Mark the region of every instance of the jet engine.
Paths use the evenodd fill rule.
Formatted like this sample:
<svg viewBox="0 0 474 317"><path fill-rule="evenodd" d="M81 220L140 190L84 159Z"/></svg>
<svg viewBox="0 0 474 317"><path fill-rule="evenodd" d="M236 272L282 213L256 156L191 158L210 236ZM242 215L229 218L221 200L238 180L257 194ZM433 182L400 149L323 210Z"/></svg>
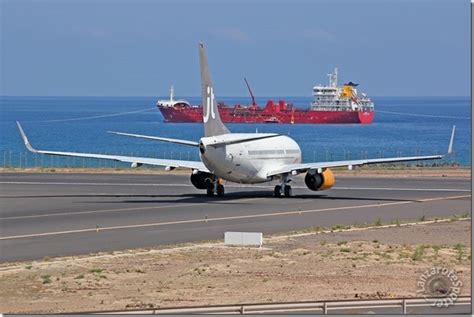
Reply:
<svg viewBox="0 0 474 317"><path fill-rule="evenodd" d="M206 189L208 188L208 184L212 182L213 176L213 174L198 171L198 172L191 174L191 175L190 179L192 184L198 189Z"/></svg>
<svg viewBox="0 0 474 317"><path fill-rule="evenodd" d="M305 177L305 183L308 188L314 191L326 190L327 189L331 188L335 183L335 178L333 173L330 169L326 169L320 173L314 173L308 172Z"/></svg>

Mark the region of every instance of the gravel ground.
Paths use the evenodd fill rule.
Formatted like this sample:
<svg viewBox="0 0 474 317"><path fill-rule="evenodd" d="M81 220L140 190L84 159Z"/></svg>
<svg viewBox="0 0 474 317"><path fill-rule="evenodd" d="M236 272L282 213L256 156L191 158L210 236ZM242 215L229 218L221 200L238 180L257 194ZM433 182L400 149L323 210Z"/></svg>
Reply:
<svg viewBox="0 0 474 317"><path fill-rule="evenodd" d="M84 256L52 259L30 262L6 263L0 265L0 310L4 313L52 313L201 305L338 299L416 297L416 283L423 272L434 266L443 266L455 270L463 282L462 295L470 295L471 266L470 221L452 221L440 223L328 233L303 232L292 234L266 237L263 248L247 248L225 247L221 242L213 242L128 251Z"/></svg>

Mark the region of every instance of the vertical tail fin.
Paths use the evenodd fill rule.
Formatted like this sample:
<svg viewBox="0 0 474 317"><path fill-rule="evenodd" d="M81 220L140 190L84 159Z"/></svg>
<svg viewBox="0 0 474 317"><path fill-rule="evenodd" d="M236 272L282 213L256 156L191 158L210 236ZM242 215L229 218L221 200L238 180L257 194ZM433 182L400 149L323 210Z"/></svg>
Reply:
<svg viewBox="0 0 474 317"><path fill-rule="evenodd" d="M210 76L208 64L206 54L203 43L199 43L200 72L201 74L202 98L203 113L204 133L205 136L213 136L230 133L229 131L223 123L220 117L213 89L212 81Z"/></svg>

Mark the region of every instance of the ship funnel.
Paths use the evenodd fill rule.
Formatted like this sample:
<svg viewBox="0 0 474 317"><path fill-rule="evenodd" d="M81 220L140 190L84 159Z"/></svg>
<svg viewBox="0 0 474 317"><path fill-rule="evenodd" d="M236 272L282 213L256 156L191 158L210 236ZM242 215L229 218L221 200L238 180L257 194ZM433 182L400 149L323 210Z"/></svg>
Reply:
<svg viewBox="0 0 474 317"><path fill-rule="evenodd" d="M204 134L206 137L220 135L230 133L229 131L223 123L220 116L218 109L213 86L209 70L205 49L203 43L199 43L200 73L201 71L201 84L202 100L203 112Z"/></svg>

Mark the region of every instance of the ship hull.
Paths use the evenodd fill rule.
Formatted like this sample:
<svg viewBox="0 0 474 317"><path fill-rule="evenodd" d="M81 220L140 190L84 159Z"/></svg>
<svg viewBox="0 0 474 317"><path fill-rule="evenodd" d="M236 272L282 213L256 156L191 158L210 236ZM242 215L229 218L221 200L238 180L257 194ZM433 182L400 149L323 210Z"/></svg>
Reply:
<svg viewBox="0 0 474 317"><path fill-rule="evenodd" d="M219 111L222 121L226 123L269 123L292 124L368 124L372 122L374 117L374 111L327 111L305 110L299 110L265 111L265 109L239 109L219 106ZM181 123L202 122L203 118L202 113L202 107L179 108L169 107L162 107L158 106L166 122L175 123Z"/></svg>

